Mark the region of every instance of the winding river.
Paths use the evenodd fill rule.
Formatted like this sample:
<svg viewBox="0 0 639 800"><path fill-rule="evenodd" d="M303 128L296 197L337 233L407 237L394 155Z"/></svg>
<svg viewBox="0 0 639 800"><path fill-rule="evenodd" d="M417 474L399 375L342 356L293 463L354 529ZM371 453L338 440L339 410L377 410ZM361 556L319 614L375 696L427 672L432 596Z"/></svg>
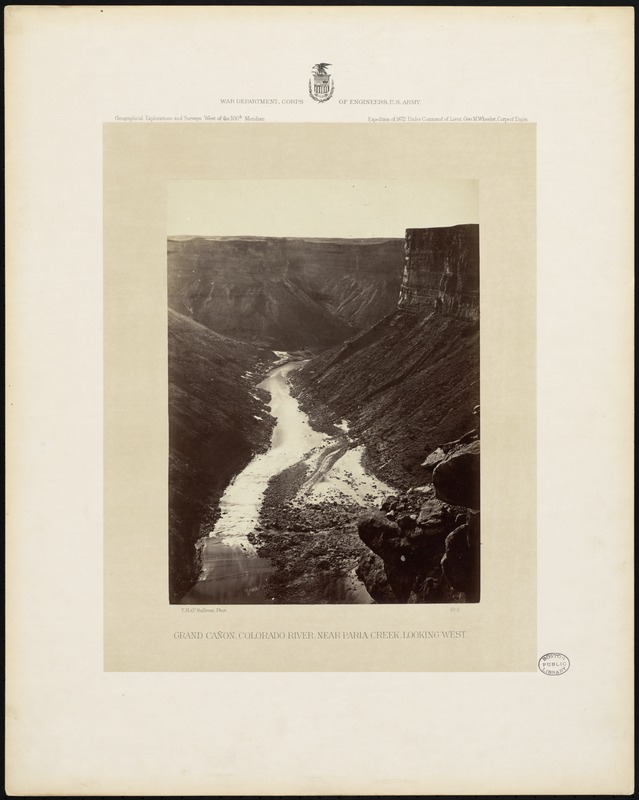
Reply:
<svg viewBox="0 0 639 800"><path fill-rule="evenodd" d="M335 464L335 483L341 487L339 461L345 455L342 471L348 468L349 487L356 486L362 496L376 488L391 489L381 484L371 487L371 479L360 466L356 451L340 449L335 438L313 430L306 415L290 392L289 375L304 365L307 361L294 361L273 368L260 386L271 394L270 413L276 420L269 451L257 455L227 488L220 501L221 514L213 530L202 544L202 570L198 583L181 599L181 604L262 604L272 602L265 592L267 580L272 571L270 562L259 557L248 536L257 526L265 492L270 478L307 457L318 465L315 471L325 484L322 491L326 492L326 474ZM362 584L351 572L335 590L340 602L360 603L373 602ZM306 496L313 490L314 484L304 488Z"/></svg>

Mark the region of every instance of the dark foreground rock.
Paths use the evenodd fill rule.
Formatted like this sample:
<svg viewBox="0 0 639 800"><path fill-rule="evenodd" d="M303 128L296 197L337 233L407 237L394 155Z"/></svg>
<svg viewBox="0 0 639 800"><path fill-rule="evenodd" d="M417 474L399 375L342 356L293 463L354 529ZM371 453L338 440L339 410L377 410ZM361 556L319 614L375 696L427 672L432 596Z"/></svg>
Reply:
<svg viewBox="0 0 639 800"><path fill-rule="evenodd" d="M434 468L432 479L437 497L444 502L477 510L480 505L480 444L478 440L467 445L460 446L454 450Z"/></svg>
<svg viewBox="0 0 639 800"><path fill-rule="evenodd" d="M468 521L457 528L446 537L445 552L441 561L442 570L453 588L464 593L469 602L476 602L479 598L480 574L480 565L479 514L469 514Z"/></svg>
<svg viewBox="0 0 639 800"><path fill-rule="evenodd" d="M443 603L478 602L480 595L480 514L474 509L479 507L479 441L463 445L455 443L446 459L438 463L433 476L434 484L406 494L387 497L378 509L361 514L358 523L359 537L371 551L360 558L357 573L376 602ZM441 469L440 477L435 483L435 474Z"/></svg>

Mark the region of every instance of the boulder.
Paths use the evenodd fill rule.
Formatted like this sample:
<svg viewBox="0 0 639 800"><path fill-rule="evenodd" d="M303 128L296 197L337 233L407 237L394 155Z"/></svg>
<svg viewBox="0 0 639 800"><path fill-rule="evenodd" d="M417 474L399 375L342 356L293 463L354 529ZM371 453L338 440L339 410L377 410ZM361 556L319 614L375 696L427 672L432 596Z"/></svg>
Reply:
<svg viewBox="0 0 639 800"><path fill-rule="evenodd" d="M416 521L417 517L413 514L403 514L397 518L397 523L404 534L411 532L416 526Z"/></svg>
<svg viewBox="0 0 639 800"><path fill-rule="evenodd" d="M418 579L414 582L412 590L407 602L410 603L456 603L463 602L464 598L463 594L453 589L445 576L441 573L437 576L430 576L422 579Z"/></svg>
<svg viewBox="0 0 639 800"><path fill-rule="evenodd" d="M432 497L424 502L421 506L419 514L417 518L417 524L422 527L434 527L442 524L444 516L444 503L435 497Z"/></svg>
<svg viewBox="0 0 639 800"><path fill-rule="evenodd" d="M377 555L370 553L362 556L356 569L357 576L361 579L370 595L378 603L404 603L408 600L414 580L414 574L412 570L400 562L394 565L383 560Z"/></svg>
<svg viewBox="0 0 639 800"><path fill-rule="evenodd" d="M479 520L477 519L458 527L446 537L445 552L441 560L442 571L454 589L465 593L467 602L478 602L480 585L480 559Z"/></svg>
<svg viewBox="0 0 639 800"><path fill-rule="evenodd" d="M446 458L435 467L432 478L435 489L436 497L446 503L456 506L461 506L473 509L480 509L480 442L476 441L454 449Z"/></svg>
<svg viewBox="0 0 639 800"><path fill-rule="evenodd" d="M363 555L360 559L356 569L356 574L364 584L368 592L377 603L392 603L397 602L396 598L388 581L384 567L383 559L371 552Z"/></svg>
<svg viewBox="0 0 639 800"><path fill-rule="evenodd" d="M478 599L479 585L479 514L468 510L461 517L461 524L454 525L459 511L433 497L421 503L420 514L400 512L396 513L397 523L379 510L366 512L358 519L358 531L360 538L372 552L363 555L357 571L376 602L421 602L426 603L463 601L463 593L469 602Z"/></svg>
<svg viewBox="0 0 639 800"><path fill-rule="evenodd" d="M416 494L418 493L424 496L429 497L434 495L434 488L431 484L427 484L422 486L416 487L414 489L410 490Z"/></svg>
<svg viewBox="0 0 639 800"><path fill-rule="evenodd" d="M388 519L383 513L376 511L364 513L358 520L358 531L360 538L371 550L384 558L394 555L399 548L402 537L402 532L398 524Z"/></svg>
<svg viewBox="0 0 639 800"><path fill-rule="evenodd" d="M469 511L467 516L469 544L479 547L480 543L480 511Z"/></svg>
<svg viewBox="0 0 639 800"><path fill-rule="evenodd" d="M386 512L388 512L396 509L399 501L399 497L392 495L385 499L381 505L381 509Z"/></svg>
<svg viewBox="0 0 639 800"><path fill-rule="evenodd" d="M425 460L422 464L422 466L429 467L433 467L440 462L446 458L446 454L442 448L438 447L435 451L431 452L429 456Z"/></svg>

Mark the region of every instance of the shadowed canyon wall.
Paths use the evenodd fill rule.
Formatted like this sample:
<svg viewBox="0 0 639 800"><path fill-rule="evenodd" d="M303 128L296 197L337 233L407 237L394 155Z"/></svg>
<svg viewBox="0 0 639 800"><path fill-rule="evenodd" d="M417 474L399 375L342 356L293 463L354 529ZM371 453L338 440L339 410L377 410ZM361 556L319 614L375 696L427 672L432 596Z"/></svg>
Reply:
<svg viewBox="0 0 639 800"><path fill-rule="evenodd" d="M168 301L171 308L218 332L240 340L281 350L305 348L317 350L332 346L368 327L395 307L400 284L403 259L403 239L320 239L255 237L173 237L168 239Z"/></svg>
<svg viewBox="0 0 639 800"><path fill-rule="evenodd" d="M245 466L256 453L268 447L273 421L268 413L268 395L255 386L272 357L271 353L217 334L188 318L168 309L169 470L169 594L171 602L177 602L197 580L199 569L195 546L198 539L212 529L219 509L218 502L224 490L235 474Z"/></svg>

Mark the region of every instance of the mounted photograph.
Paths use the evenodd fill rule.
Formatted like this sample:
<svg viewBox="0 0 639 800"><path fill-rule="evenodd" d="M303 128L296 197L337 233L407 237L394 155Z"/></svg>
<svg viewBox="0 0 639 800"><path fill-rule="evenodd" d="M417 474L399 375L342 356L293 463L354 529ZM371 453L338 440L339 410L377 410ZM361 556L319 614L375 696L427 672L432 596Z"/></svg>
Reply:
<svg viewBox="0 0 639 800"><path fill-rule="evenodd" d="M406 192L407 182L326 180L182 181L167 182L168 393L169 465L168 596L172 605L290 604L455 604L480 602L480 246L478 181L418 181Z"/></svg>

